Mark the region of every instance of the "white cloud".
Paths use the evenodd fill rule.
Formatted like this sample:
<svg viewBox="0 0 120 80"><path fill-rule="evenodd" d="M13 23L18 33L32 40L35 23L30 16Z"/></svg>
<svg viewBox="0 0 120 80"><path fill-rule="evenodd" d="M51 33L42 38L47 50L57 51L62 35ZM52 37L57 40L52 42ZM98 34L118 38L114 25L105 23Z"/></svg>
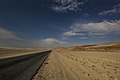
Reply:
<svg viewBox="0 0 120 80"><path fill-rule="evenodd" d="M112 9L111 9L104 11L100 12L99 15L109 15L116 14L120 14L120 4L115 5Z"/></svg>
<svg viewBox="0 0 120 80"><path fill-rule="evenodd" d="M58 40L54 38L45 38L47 39L42 39L35 42L33 43L36 45L41 48L52 48L65 46L63 45L68 41L64 40Z"/></svg>
<svg viewBox="0 0 120 80"><path fill-rule="evenodd" d="M33 41L23 40L15 40L17 39L13 40L1 40L0 38L0 45L1 43L0 47L12 47L25 48L36 48L45 49L49 49L58 47L62 47L69 41L67 39L61 40L60 40L53 38L45 38L47 39L42 39Z"/></svg>
<svg viewBox="0 0 120 80"><path fill-rule="evenodd" d="M82 9L80 8L82 4L83 6L84 2L80 2L77 0L54 0L54 3L52 7L53 10L61 12L74 11L76 12L77 11Z"/></svg>
<svg viewBox="0 0 120 80"><path fill-rule="evenodd" d="M30 48L28 47L33 48L53 48L65 46L63 45L69 41L66 39L59 40L54 38L50 38L42 39L34 41L30 41L21 39L17 37L14 33L6 29L2 28L0 28L0 45L1 43L0 47L23 47Z"/></svg>
<svg viewBox="0 0 120 80"><path fill-rule="evenodd" d="M10 31L3 28L0 28L0 39L19 39L14 33Z"/></svg>
<svg viewBox="0 0 120 80"><path fill-rule="evenodd" d="M44 49L49 48L53 48L65 46L63 45L69 41L66 39L60 40L53 38L39 39L41 40L32 41L24 40L19 38L12 32L8 30L1 28L0 29L0 45L1 43L0 47L18 47L33 48L46 48Z"/></svg>
<svg viewBox="0 0 120 80"><path fill-rule="evenodd" d="M116 34L120 33L120 20L115 20L117 21L105 21L97 23L93 23L93 22L85 24L76 23L70 27L71 29L72 30L62 33L65 35L73 36L78 35L83 36L87 35L85 36L96 36L96 35L100 36L111 33ZM71 32L73 33L70 33Z"/></svg>
<svg viewBox="0 0 120 80"><path fill-rule="evenodd" d="M87 39L87 37L80 37L80 39Z"/></svg>
<svg viewBox="0 0 120 80"><path fill-rule="evenodd" d="M75 32L69 31L64 33L63 34L67 36L72 36L77 35Z"/></svg>

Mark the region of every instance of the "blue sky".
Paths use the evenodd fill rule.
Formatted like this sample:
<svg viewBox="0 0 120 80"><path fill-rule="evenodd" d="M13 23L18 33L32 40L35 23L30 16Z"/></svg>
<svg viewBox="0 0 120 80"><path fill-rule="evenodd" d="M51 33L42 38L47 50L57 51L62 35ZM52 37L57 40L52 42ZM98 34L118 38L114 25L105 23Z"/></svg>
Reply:
<svg viewBox="0 0 120 80"><path fill-rule="evenodd" d="M120 0L8 0L0 0L0 47L20 47L41 48L50 48L66 46L77 45L94 44L105 43L116 42L120 41Z"/></svg>

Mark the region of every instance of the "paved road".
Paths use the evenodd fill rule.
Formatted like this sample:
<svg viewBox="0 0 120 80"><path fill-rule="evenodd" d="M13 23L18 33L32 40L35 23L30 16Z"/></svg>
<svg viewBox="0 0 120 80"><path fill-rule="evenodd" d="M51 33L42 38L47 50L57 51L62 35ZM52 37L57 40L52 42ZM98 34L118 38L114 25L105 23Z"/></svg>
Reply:
<svg viewBox="0 0 120 80"><path fill-rule="evenodd" d="M0 80L31 80L32 78L40 67L51 51L45 51L47 52L43 52L32 54L21 56L10 58L4 59L0 59Z"/></svg>

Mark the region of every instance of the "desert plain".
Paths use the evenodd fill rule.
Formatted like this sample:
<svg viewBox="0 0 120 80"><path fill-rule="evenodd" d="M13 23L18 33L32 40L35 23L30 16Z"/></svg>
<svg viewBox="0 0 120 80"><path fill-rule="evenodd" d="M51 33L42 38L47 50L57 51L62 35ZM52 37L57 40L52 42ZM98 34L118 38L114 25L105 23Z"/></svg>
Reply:
<svg viewBox="0 0 120 80"><path fill-rule="evenodd" d="M33 49L29 49L19 48L0 48L0 59L12 57L20 56L29 54L33 54L38 52L42 52L46 50Z"/></svg>
<svg viewBox="0 0 120 80"><path fill-rule="evenodd" d="M74 47L64 48L60 48L54 49L46 60L43 65L38 71L38 72L33 78L33 80L120 80L120 49L118 45L120 45L117 43L111 43L113 44L99 45L95 45L78 47L72 46Z"/></svg>
<svg viewBox="0 0 120 80"><path fill-rule="evenodd" d="M52 51L42 65L38 70L34 76L33 76L32 80L120 80L120 42L116 42L116 43L105 44L93 45L75 46L72 46L64 48L65 47L59 48L52 49ZM44 51L42 50L21 49L7 49L1 48L0 51L0 58L12 57L17 56L29 54L36 52Z"/></svg>

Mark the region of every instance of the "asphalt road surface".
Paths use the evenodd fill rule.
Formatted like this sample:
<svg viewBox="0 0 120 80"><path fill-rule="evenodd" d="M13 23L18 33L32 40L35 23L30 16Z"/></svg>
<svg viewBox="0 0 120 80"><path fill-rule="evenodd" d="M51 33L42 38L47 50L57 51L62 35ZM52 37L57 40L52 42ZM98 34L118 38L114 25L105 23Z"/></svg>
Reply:
<svg viewBox="0 0 120 80"><path fill-rule="evenodd" d="M41 66L44 61L48 56L51 51L47 51L43 52L32 54L20 56L9 58L4 59L0 59L0 80L31 80L33 76L37 73L37 71Z"/></svg>

